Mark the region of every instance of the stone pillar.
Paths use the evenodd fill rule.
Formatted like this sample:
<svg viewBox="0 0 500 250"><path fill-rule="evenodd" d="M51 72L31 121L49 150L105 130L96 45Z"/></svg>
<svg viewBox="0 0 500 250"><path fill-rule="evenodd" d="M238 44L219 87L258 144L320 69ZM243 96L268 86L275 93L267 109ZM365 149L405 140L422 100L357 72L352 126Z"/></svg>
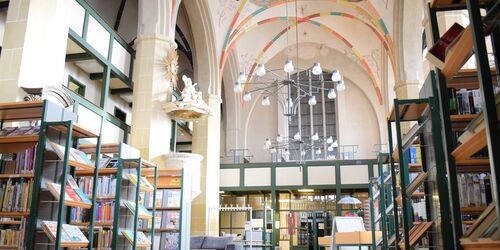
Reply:
<svg viewBox="0 0 500 250"><path fill-rule="evenodd" d="M192 211L191 235L218 235L219 223L219 218L218 213L209 210L219 206L219 183L220 161L220 122L221 117L220 108L222 101L217 95L209 95L205 97L205 101L210 107L212 111L212 115L200 121L195 122L193 132L193 152L203 156L201 167L201 194L193 200Z"/></svg>
<svg viewBox="0 0 500 250"><path fill-rule="evenodd" d="M165 166L164 159L164 155L169 152L171 133L171 120L166 114L162 107L170 95L170 83L166 77L161 63L167 55L168 50L177 47L169 37L157 34L150 35L141 35L137 40L137 49L134 72L134 84L131 135L131 145L140 150L142 157L157 163L160 168Z"/></svg>
<svg viewBox="0 0 500 250"><path fill-rule="evenodd" d="M68 19L68 6L66 0L11 0L9 5L5 29L0 66L0 101L21 101L25 93L18 87L41 87L49 85L59 85L64 84L64 76L65 58L69 24Z"/></svg>

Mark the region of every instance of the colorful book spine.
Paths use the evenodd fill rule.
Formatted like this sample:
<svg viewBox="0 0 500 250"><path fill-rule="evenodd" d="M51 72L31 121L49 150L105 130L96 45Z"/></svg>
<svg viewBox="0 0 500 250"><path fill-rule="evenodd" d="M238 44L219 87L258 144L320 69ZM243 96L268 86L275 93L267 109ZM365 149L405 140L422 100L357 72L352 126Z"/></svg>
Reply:
<svg viewBox="0 0 500 250"><path fill-rule="evenodd" d="M0 180L0 210L3 212L29 212L29 204L31 199L32 181L31 179L26 179L22 178L17 180L9 179L3 183Z"/></svg>
<svg viewBox="0 0 500 250"><path fill-rule="evenodd" d="M36 150L37 146L36 145L26 149L23 151L15 153L10 157L2 157L2 160L0 162L0 174L28 174L33 173L34 169Z"/></svg>

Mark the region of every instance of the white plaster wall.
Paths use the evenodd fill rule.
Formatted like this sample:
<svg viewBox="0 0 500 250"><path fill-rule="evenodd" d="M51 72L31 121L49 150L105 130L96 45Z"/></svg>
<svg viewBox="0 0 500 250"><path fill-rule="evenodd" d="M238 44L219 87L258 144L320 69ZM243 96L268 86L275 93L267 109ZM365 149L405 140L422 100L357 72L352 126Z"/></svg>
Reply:
<svg viewBox="0 0 500 250"><path fill-rule="evenodd" d="M1 12L0 15L0 48L3 44L3 40L5 29L5 24L7 16L7 13L5 12Z"/></svg>

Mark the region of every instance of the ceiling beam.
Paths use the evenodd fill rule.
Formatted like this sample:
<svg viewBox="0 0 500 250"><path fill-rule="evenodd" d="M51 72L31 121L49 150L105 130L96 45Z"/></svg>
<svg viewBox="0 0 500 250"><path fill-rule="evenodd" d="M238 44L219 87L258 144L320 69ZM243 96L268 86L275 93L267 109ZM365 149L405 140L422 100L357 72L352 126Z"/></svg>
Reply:
<svg viewBox="0 0 500 250"><path fill-rule="evenodd" d="M117 89L111 89L110 92L112 95L116 95L132 93L134 91L130 88L121 88Z"/></svg>
<svg viewBox="0 0 500 250"><path fill-rule="evenodd" d="M92 56L87 53L77 53L75 54L67 54L66 57L66 62L71 62L87 60L94 59Z"/></svg>
<svg viewBox="0 0 500 250"><path fill-rule="evenodd" d="M89 75L89 79L92 80L102 80L103 76L103 73L90 73ZM111 74L110 77L113 78L117 78L117 76L113 74Z"/></svg>
<svg viewBox="0 0 500 250"><path fill-rule="evenodd" d="M122 0L119 7L117 14L117 15L114 26L114 30L117 31L118 31L123 13L126 1L127 0Z"/></svg>

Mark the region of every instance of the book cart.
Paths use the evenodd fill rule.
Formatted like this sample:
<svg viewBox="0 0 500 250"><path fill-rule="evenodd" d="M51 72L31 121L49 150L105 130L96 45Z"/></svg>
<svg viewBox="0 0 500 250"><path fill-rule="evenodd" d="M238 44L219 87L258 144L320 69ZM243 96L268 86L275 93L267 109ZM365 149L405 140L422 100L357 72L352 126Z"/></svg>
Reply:
<svg viewBox="0 0 500 250"><path fill-rule="evenodd" d="M389 248L412 249L418 245L422 247L435 247L445 249L452 249L452 228L449 213L449 199L444 162L444 153L442 149L441 126L438 105L434 97L420 99L402 100L395 99L393 109L388 119L388 130L392 132L392 124L395 125L396 142L394 146L392 133L389 133L389 143L391 171L391 181L393 185L393 203L389 207L393 214L394 222L393 235L388 235L387 245ZM434 75L431 71L431 74L426 82L435 87ZM407 124L412 127L403 135L402 124Z"/></svg>
<svg viewBox="0 0 500 250"><path fill-rule="evenodd" d="M453 238L454 248L474 249L481 248L500 248L500 233L498 229L500 222L499 216L500 212L498 190L500 155L500 134L498 126L500 99L495 93L494 88L498 87L500 39L500 30L498 23L500 8L500 2L492 0L463 0L459 1L431 0L428 10L433 41L437 42L440 37L439 23L437 16L438 12L443 12L461 10L467 10L470 22L463 32L447 50L443 68L436 69L438 81L436 97L439 103L442 120L444 149L450 196L451 218L453 225ZM460 89L469 90L479 90L481 103L479 112L466 112L462 114L454 112L453 105L455 101L449 90L455 91ZM491 184L491 189L485 185L485 190L468 197L464 196L463 187L469 185L464 185L463 180L464 176L479 175L489 176L485 180L480 179L480 183ZM494 63L490 64L486 47L486 36L490 36L493 45ZM476 69L462 69L463 65L474 54L476 65ZM481 16L481 9L485 10L485 15ZM480 202L471 202L471 198L476 201L479 197Z"/></svg>

